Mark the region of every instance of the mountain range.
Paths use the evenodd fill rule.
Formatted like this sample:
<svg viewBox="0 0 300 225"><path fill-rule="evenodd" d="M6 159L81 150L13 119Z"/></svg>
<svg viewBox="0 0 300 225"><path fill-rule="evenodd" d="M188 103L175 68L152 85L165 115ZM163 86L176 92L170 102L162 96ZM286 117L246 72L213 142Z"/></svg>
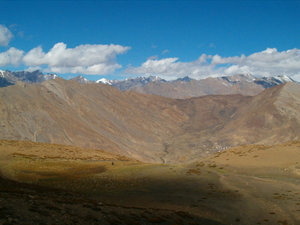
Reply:
<svg viewBox="0 0 300 225"><path fill-rule="evenodd" d="M129 79L122 81L116 81L109 83L113 86L123 91L127 89L142 93L159 95L164 97L181 99L209 95L221 95L236 94L249 95L253 96L256 95L265 89L288 82L296 82L287 76L264 77L258 78L248 74L240 74L238 75L209 78L197 80L187 77L180 78L172 81L168 81L155 77L149 77L148 79L142 78Z"/></svg>
<svg viewBox="0 0 300 225"><path fill-rule="evenodd" d="M40 83L25 84L19 83L0 89L0 139L7 139L64 144L103 150L123 155L146 162L179 162L192 161L202 156L234 146L246 144L271 144L300 139L300 85L295 82L289 82L266 89L256 96L230 95L212 95L182 99L174 99L139 93L130 90L123 92L110 85L91 83L83 84L73 80L67 80L56 78Z"/></svg>
<svg viewBox="0 0 300 225"><path fill-rule="evenodd" d="M240 94L250 96L256 95L265 89L288 82L296 82L291 78L284 75L269 77L258 77L248 74L238 74L238 75L218 77L212 77L204 79L196 80L189 77L188 76L174 80L168 81L156 76L142 77L130 78L123 80L108 80L104 78L94 81L89 80L82 76L78 76L72 79L82 84L97 83L108 84L122 91L130 90L141 93L158 95L170 98L182 99L186 98L203 96L208 95L219 95ZM51 79L55 79L58 75L54 74L44 74L39 70L31 72L25 71L14 72L8 71L0 71L0 87L4 87L12 85L18 82L33 83L40 83Z"/></svg>
<svg viewBox="0 0 300 225"><path fill-rule="evenodd" d="M17 82L34 83L41 83L41 82L53 79L54 79L58 76L55 74L43 74L41 71L37 70L32 72L26 71L16 71L18 72L6 71L0 70L0 87L4 87L16 84Z"/></svg>

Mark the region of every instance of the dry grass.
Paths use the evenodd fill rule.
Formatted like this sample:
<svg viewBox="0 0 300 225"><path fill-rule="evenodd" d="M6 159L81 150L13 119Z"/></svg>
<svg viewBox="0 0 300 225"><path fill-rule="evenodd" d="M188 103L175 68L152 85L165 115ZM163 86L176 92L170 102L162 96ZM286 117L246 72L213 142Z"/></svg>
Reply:
<svg viewBox="0 0 300 225"><path fill-rule="evenodd" d="M78 149L73 151L73 157L69 156L70 152L70 146L53 145L19 142L4 141L0 147L0 166L2 175L19 181L81 193L93 199L100 199L111 204L147 209L156 208L178 212L176 221L192 221L195 215L220 221L225 221L226 224L278 224L278 221L284 221L288 224L297 224L300 220L299 212L300 208L300 195L298 190L299 176L292 171L298 169L298 162L299 142L294 142L272 147L256 146L245 146L228 150L199 162L188 165L179 165L147 164L127 159L123 160L117 156L99 151L92 152L92 158L87 159L88 154L85 149ZM137 214L125 218L127 222L132 224L142 218L146 223L168 223L169 219L160 215ZM108 212L111 222L121 221L116 213L112 213ZM46 157L61 152L63 157ZM282 168L288 168L290 172L283 171ZM67 154L63 154L64 149L68 149ZM98 157L98 160L92 160L93 157ZM114 165L110 162L113 157ZM83 151L79 155L76 151ZM282 174L277 172L282 170Z"/></svg>

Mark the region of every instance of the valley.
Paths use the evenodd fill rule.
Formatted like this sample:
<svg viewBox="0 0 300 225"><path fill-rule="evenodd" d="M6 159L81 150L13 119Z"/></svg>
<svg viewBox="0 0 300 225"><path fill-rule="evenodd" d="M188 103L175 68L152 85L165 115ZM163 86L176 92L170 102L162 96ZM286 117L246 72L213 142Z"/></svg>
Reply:
<svg viewBox="0 0 300 225"><path fill-rule="evenodd" d="M109 85L92 83L82 84L74 80L69 81L58 78L33 84L20 83L0 89L0 138L0 193L2 204L0 209L1 223L8 224L49 224L57 223L58 218L64 224L86 224L86 222L100 224L276 224L297 224L300 220L299 168L300 158L300 123L299 84L291 82L269 88L255 96L231 95L214 95L183 99L174 99L128 91L123 92Z"/></svg>
<svg viewBox="0 0 300 225"><path fill-rule="evenodd" d="M300 225L300 13L300 0L262 1L211 1L157 0L153 1L119 0L38 1L0 0L0 225Z"/></svg>
<svg viewBox="0 0 300 225"><path fill-rule="evenodd" d="M255 96L229 95L216 95L185 99L170 99L159 96L142 94L130 91L122 92L108 85L94 84L81 84L75 81L69 81L58 78L38 84L22 84L6 87L0 89L0 139L27 140L39 142L63 144L87 148L100 149L113 153L119 154L145 162L159 163L164 162L169 163L190 162L196 159L227 148L247 144L275 144L299 139L300 129L300 109L299 105L300 93L299 84L290 82L270 88Z"/></svg>

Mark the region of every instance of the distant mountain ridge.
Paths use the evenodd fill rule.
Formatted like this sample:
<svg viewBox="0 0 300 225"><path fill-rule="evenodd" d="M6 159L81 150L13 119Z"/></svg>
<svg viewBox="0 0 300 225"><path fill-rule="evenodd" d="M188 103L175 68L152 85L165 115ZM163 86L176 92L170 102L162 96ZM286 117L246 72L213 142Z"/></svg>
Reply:
<svg viewBox="0 0 300 225"><path fill-rule="evenodd" d="M124 80L110 80L103 78L96 81L92 81L82 76L80 76L70 79L82 84L99 83L110 85L122 91L130 90L141 93L158 95L170 98L180 99L210 95L219 95L240 94L250 96L256 95L268 88L288 82L297 82L285 75L269 77L256 77L250 74L237 74L237 75L217 77L213 77L197 80L187 76L169 81L163 79L158 76L128 78ZM57 74L44 74L38 70L33 72L23 71L16 72L6 71L0 71L0 87L4 87L16 84L17 82L34 83L39 83L56 78Z"/></svg>
<svg viewBox="0 0 300 225"><path fill-rule="evenodd" d="M93 81L89 80L84 77L80 75L80 76L75 77L69 80L74 80L82 84L93 83Z"/></svg>
<svg viewBox="0 0 300 225"><path fill-rule="evenodd" d="M96 83L100 83L107 84L111 85L117 88L122 91L130 90L134 88L141 87L146 85L149 83L158 82L163 83L167 82L167 81L157 76L151 76L147 77L144 77L128 78L124 80L108 80L104 78L101 79L96 81Z"/></svg>
<svg viewBox="0 0 300 225"><path fill-rule="evenodd" d="M7 71L0 70L0 87L4 87L16 84L19 81L27 83L41 83L41 82L53 79L54 79L58 76L55 74L43 74L41 71L37 70L32 72L26 71L20 71L14 72L6 70Z"/></svg>
<svg viewBox="0 0 300 225"><path fill-rule="evenodd" d="M119 89L119 90L124 91L130 90L141 93L158 95L170 98L182 99L192 97L196 97L208 95L218 95L239 94L253 96L268 88L288 82L296 82L290 77L283 75L271 77L256 77L250 74L237 74L237 75L217 77L213 77L197 80L186 76L175 80L167 81L156 76L144 77L140 77L122 80L106 80L104 77L96 82L101 83L108 84Z"/></svg>

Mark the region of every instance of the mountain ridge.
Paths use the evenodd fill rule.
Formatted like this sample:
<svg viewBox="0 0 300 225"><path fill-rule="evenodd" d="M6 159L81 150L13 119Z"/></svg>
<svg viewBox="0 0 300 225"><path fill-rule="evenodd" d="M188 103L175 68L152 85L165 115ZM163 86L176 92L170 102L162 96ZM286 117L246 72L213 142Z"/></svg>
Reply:
<svg viewBox="0 0 300 225"><path fill-rule="evenodd" d="M58 78L41 83L9 86L0 89L0 139L24 140L71 145L88 148L98 148L142 161L151 162L163 162L168 163L189 161L226 148L243 144L269 144L300 139L299 84L291 83L280 85L267 89L257 96L229 95L220 95L196 97L187 99L171 99L155 95L142 94L132 91L123 92L109 85L92 83L86 84L81 84L74 80L66 80Z"/></svg>
<svg viewBox="0 0 300 225"><path fill-rule="evenodd" d="M175 80L168 81L156 76L129 78L122 80L110 80L103 78L96 81L89 80L81 75L78 76L71 79L83 84L94 83L101 83L113 86L122 91L130 90L141 93L158 95L170 98L181 99L209 95L218 95L239 94L252 96L256 95L265 89L288 82L298 83L288 76L282 75L270 77L256 77L250 74L237 74L231 76L211 77L198 80L186 76ZM59 77L55 74L44 74L38 70L33 72L23 71L16 72L6 71L0 71L0 87L4 87L16 84L17 82L34 83L39 83Z"/></svg>

